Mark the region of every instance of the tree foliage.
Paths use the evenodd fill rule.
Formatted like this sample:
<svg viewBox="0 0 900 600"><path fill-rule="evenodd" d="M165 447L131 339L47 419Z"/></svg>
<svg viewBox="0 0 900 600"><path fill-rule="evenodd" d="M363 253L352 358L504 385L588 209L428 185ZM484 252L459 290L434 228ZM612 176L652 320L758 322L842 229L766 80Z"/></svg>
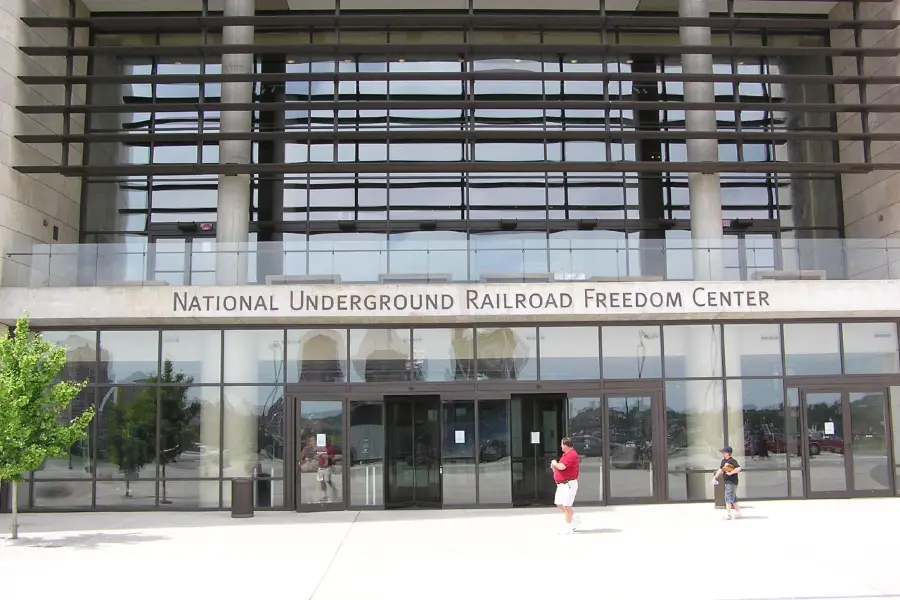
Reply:
<svg viewBox="0 0 900 600"><path fill-rule="evenodd" d="M124 397L129 388L118 388L116 401L109 411L107 418L107 427L108 431L107 446L110 458L126 476L136 476L144 465L154 460L155 447L156 409L155 389L143 389L134 399L128 400Z"/></svg>
<svg viewBox="0 0 900 600"><path fill-rule="evenodd" d="M72 446L84 438L89 424L94 415L93 407L71 420L66 417L71 403L85 386L86 382L60 382L54 383L66 364L66 349L43 339L40 335L31 335L27 317L23 316L17 322L14 332L8 336L0 337L0 480L20 481L25 473L38 469L47 458L67 455Z"/></svg>

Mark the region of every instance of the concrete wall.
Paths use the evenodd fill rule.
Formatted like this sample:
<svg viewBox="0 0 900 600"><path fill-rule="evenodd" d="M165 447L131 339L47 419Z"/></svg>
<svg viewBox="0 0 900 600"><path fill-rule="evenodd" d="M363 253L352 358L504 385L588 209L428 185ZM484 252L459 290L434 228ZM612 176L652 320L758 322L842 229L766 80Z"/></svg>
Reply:
<svg viewBox="0 0 900 600"><path fill-rule="evenodd" d="M60 164L62 157L61 145L34 146L17 142L13 136L24 133L61 133L63 129L63 115L39 115L34 118L20 113L15 107L22 104L63 104L66 100L64 86L27 86L16 78L23 75L65 74L67 60L62 57L28 57L18 50L19 46L67 45L67 32L63 29L31 29L19 20L25 16L68 17L69 0L3 0L0 4L0 257L35 243L53 243L53 227L58 226L58 243L75 243L78 239L80 192L80 180L59 175L22 175L11 168L18 164ZM15 265L8 260L0 260L0 276L15 276ZM82 164L81 145L70 147L69 160L71 164ZM74 74L86 73L86 57L80 57L74 61ZM72 119L71 133L80 133L83 129L83 117L77 116ZM75 86L73 90L74 102L83 102L85 93L84 86ZM87 31L78 31L75 44L87 44ZM87 16L87 9L79 2L79 16Z"/></svg>
<svg viewBox="0 0 900 600"><path fill-rule="evenodd" d="M869 238L900 237L900 171L875 171L870 173L842 175L845 228L847 238ZM863 2L860 6L860 19L900 19L900 0L887 3ZM895 76L900 74L900 58L894 57L864 58L863 71L865 75ZM900 85L873 85L866 88L866 99L869 103L897 105L900 101ZM861 44L866 47L897 47L900 34L897 29L864 31ZM870 132L900 132L900 112L872 113L868 118ZM876 162L900 162L900 142L873 142L872 147L872 160ZM841 162L863 162L863 142L841 142ZM844 132L862 132L862 123L858 113L841 113L838 118L838 130ZM837 85L835 91L836 103L856 103L860 101L858 85ZM835 75L857 75L856 57L835 57L832 62ZM852 47L854 43L853 31L848 30L834 30L831 35L833 47ZM830 15L834 19L852 19L851 2L841 2Z"/></svg>

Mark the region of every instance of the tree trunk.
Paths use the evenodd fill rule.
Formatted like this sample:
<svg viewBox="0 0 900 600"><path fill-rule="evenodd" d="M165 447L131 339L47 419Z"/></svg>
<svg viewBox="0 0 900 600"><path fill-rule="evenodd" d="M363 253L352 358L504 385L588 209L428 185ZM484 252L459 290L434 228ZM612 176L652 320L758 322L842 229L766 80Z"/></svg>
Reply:
<svg viewBox="0 0 900 600"><path fill-rule="evenodd" d="M17 497L18 491L18 482L14 480L11 483L11 501L12 505L11 507L12 515L11 538L15 540L18 539L18 501Z"/></svg>
<svg viewBox="0 0 900 600"><path fill-rule="evenodd" d="M163 477L162 486L162 493L161 504L168 504L167 498L166 481L166 465L164 462L162 465L162 479Z"/></svg>
<svg viewBox="0 0 900 600"><path fill-rule="evenodd" d="M130 491L130 480L126 479L126 484L125 497L129 497L131 496Z"/></svg>

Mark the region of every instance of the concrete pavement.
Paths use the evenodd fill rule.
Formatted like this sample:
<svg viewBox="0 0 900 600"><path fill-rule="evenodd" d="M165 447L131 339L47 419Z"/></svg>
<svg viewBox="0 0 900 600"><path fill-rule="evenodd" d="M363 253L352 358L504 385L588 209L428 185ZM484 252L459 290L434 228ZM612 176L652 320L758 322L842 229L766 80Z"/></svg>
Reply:
<svg viewBox="0 0 900 600"><path fill-rule="evenodd" d="M346 512L313 514L261 513L249 520L232 520L227 513L118 513L30 514L21 517L23 541L0 543L0 579L5 598L85 596L93 599L172 596L190 598L337 600L368 598L458 600L498 598L545 599L561 595L612 599L659 598L692 600L873 599L900 598L900 574L895 557L900 534L900 500L748 502L743 520L728 522L709 504L608 507L581 510L584 532L558 536L559 514L548 509ZM574 583L564 584L552 573L562 567L574 575ZM0 527L8 531L9 515L0 515Z"/></svg>

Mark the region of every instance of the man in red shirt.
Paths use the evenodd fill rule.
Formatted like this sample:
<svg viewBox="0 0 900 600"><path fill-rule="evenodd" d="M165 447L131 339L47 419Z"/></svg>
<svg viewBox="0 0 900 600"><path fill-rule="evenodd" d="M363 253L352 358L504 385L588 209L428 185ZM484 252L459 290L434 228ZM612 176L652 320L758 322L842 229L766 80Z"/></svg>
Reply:
<svg viewBox="0 0 900 600"><path fill-rule="evenodd" d="M551 460L551 467L557 488L555 495L555 504L563 512L566 525L563 533L570 533L576 531L578 524L578 520L574 515L572 507L578 490L579 457L570 438L564 437L561 441L562 455L559 460Z"/></svg>

